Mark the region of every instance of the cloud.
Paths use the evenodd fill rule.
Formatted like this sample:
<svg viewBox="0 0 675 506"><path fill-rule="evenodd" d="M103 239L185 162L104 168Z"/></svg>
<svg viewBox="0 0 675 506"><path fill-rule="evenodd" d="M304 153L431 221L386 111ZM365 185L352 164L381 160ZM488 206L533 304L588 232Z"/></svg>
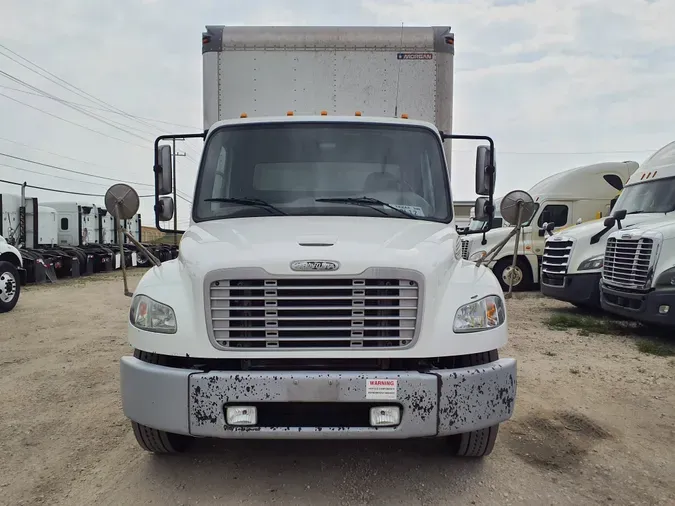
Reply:
<svg viewBox="0 0 675 506"><path fill-rule="evenodd" d="M255 5L232 1L196 0L189 4L176 0L120 0L114 3L79 0L48 2L10 0L3 5L0 33L1 43L89 93L132 114L201 129L202 120L201 34L206 24L261 25L321 24L388 25L450 25L456 35L454 125L457 132L490 134L496 139L499 160L498 193L533 186L539 179L563 169L599 161L634 159L641 162L655 149L673 140L671 104L675 102L675 31L670 26L675 16L675 2L634 0L547 0L525 1L491 0L347 0L327 3L308 0L258 0ZM152 180L151 142L157 134L173 132L178 128L162 123L139 123L122 115L106 114L106 118L128 125L139 138L119 131L57 103L0 87L0 92L62 117L140 145L129 145L79 128L0 97L0 116L12 120L0 122L0 137L97 164L92 166L0 141L0 151L115 178L147 182ZM472 199L473 146L455 145L458 151L453 156L453 189L458 199ZM97 181L101 186L40 176L0 166L0 178L94 193L105 192L107 182ZM88 97L69 92L0 56L2 70L68 100L93 106ZM199 142L190 142L189 158L179 158L179 187L190 194L195 181ZM21 167L79 179L73 175L21 163ZM152 206L143 198L144 221L152 221ZM576 154L531 155L523 152L580 152ZM22 88L0 76L0 86ZM588 152L638 150L628 153L582 154ZM181 201L177 204L182 221L187 210ZM68 197L37 193L43 200ZM15 192L15 188L0 184L0 192Z"/></svg>

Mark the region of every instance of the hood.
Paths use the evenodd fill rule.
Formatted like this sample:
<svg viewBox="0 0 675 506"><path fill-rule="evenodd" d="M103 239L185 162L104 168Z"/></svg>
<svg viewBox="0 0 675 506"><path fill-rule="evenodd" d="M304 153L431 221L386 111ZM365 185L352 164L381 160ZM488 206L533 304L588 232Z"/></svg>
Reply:
<svg viewBox="0 0 675 506"><path fill-rule="evenodd" d="M366 268L376 265L396 266L410 268L415 264L420 271L424 262L433 262L440 251L445 258L454 258L454 240L457 236L454 227L447 224L408 219L368 217L302 216L264 217L226 219L199 223L190 227L182 237L179 260L185 264L199 264L198 270L204 272L231 266L251 267L264 265L280 273L289 273L289 262L297 260L326 260L339 261L342 265L341 272L360 272ZM420 255L429 254L421 261ZM438 248L443 242L448 246Z"/></svg>
<svg viewBox="0 0 675 506"><path fill-rule="evenodd" d="M510 226L506 227L495 228L485 233L486 244L481 244L483 239L483 233L477 233L462 237L462 240L468 241L470 245L469 250L470 253L479 250L489 249L505 239L513 230L514 227Z"/></svg>
<svg viewBox="0 0 675 506"><path fill-rule="evenodd" d="M577 240L589 239L596 234L605 228L604 222L605 218L594 220L557 231L554 230L554 235L558 235L571 238ZM662 213L654 214L639 214L627 215L625 219L621 222L623 229L633 228L644 222L653 221L659 221L663 215ZM618 228L615 226L605 234L608 235Z"/></svg>
<svg viewBox="0 0 675 506"><path fill-rule="evenodd" d="M675 238L675 224L673 221L672 217L661 214L660 215L663 219L655 220L645 223L646 220L643 220L642 224L639 228L639 232L655 232L661 234L664 240L667 240ZM636 228L638 228L639 223L632 226L626 226L622 228L622 231L630 232Z"/></svg>

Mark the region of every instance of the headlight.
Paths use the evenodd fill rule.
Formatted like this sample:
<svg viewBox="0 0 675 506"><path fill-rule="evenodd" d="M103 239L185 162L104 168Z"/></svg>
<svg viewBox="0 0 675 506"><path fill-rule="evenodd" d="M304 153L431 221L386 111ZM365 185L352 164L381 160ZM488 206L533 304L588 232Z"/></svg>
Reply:
<svg viewBox="0 0 675 506"><path fill-rule="evenodd" d="M481 259L485 256L487 252L483 250L480 250L473 253L469 256L469 260L472 261L477 261Z"/></svg>
<svg viewBox="0 0 675 506"><path fill-rule="evenodd" d="M505 313L503 301L499 296L491 295L479 300L465 305L459 308L455 316L453 327L454 332L459 333L480 331L498 327L505 321Z"/></svg>
<svg viewBox="0 0 675 506"><path fill-rule="evenodd" d="M586 259L581 262L577 270L587 270L598 269L602 267L603 265L604 254L591 257Z"/></svg>
<svg viewBox="0 0 675 506"><path fill-rule="evenodd" d="M144 295L136 295L133 300L130 311L130 321L132 325L142 330L169 334L176 333L177 329L175 314L172 308L164 304L158 302Z"/></svg>
<svg viewBox="0 0 675 506"><path fill-rule="evenodd" d="M666 270L660 274L657 278L655 285L658 286L675 286L675 267L670 267L672 268Z"/></svg>

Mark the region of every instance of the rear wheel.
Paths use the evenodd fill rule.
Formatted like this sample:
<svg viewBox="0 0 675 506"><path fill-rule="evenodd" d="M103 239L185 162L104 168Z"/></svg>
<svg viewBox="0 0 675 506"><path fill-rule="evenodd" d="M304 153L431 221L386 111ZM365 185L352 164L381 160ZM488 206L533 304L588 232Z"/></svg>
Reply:
<svg viewBox="0 0 675 506"><path fill-rule="evenodd" d="M7 261L0 261L0 313L9 312L15 307L19 299L21 288L19 274L17 268L11 263Z"/></svg>
<svg viewBox="0 0 675 506"><path fill-rule="evenodd" d="M498 433L499 424L490 427L469 432L450 436L447 439L450 452L453 456L479 458L487 456L493 451ZM458 367L468 367L482 365L499 360L499 355L497 350L491 350L491 351L462 356Z"/></svg>

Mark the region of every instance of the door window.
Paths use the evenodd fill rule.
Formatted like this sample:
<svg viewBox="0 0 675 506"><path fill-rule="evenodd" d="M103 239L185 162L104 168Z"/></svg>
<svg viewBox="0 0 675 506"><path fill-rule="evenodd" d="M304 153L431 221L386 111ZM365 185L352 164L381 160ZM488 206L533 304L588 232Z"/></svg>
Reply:
<svg viewBox="0 0 675 506"><path fill-rule="evenodd" d="M545 206L538 220L538 226L542 227L545 221L554 223L555 227L558 228L567 225L569 210L567 205L557 204L552 204Z"/></svg>

